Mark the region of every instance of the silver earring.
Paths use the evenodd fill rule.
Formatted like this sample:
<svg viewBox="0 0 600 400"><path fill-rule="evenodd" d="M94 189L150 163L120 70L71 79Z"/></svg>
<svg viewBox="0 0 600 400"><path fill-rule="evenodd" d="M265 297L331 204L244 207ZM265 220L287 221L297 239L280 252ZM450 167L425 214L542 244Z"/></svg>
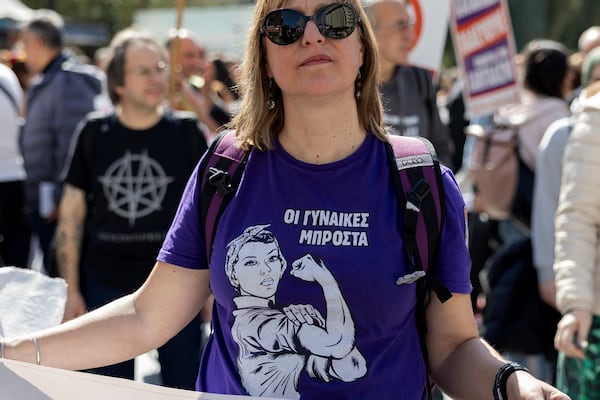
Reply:
<svg viewBox="0 0 600 400"><path fill-rule="evenodd" d="M269 97L266 103L266 106L267 110L272 111L275 107L275 102L273 96L273 80L272 77L269 81Z"/></svg>
<svg viewBox="0 0 600 400"><path fill-rule="evenodd" d="M355 84L355 96L357 100L360 100L361 96L362 78L360 69L359 69Z"/></svg>

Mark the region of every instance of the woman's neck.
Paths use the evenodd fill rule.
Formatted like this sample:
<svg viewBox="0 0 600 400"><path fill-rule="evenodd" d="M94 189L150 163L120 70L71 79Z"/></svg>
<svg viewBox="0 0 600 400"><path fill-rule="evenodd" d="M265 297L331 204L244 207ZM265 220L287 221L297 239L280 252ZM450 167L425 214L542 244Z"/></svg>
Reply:
<svg viewBox="0 0 600 400"><path fill-rule="evenodd" d="M346 158L359 148L367 134L359 123L356 104L353 98L346 106L329 102L335 106L325 105L315 101L311 102L286 102L284 127L279 136L279 140L284 149L294 157L302 161L314 164L322 164L334 162Z"/></svg>

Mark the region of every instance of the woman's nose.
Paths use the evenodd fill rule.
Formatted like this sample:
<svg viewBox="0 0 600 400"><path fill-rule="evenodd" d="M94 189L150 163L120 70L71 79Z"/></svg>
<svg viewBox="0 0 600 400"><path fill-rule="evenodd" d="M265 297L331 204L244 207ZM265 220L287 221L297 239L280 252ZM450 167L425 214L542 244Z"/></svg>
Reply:
<svg viewBox="0 0 600 400"><path fill-rule="evenodd" d="M308 21L305 27L304 34L303 33L302 43L306 45L312 43L320 43L324 40L324 36L322 35L314 21Z"/></svg>

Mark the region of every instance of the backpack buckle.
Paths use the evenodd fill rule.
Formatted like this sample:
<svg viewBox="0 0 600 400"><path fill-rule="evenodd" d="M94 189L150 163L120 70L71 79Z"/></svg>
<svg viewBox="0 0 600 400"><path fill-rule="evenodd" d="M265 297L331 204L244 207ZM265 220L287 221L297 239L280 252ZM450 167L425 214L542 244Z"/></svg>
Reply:
<svg viewBox="0 0 600 400"><path fill-rule="evenodd" d="M420 212L421 205L423 200L429 195L431 191L431 187L429 183L425 179L421 179L416 183L410 191L407 196L406 208L412 211Z"/></svg>
<svg viewBox="0 0 600 400"><path fill-rule="evenodd" d="M222 197L226 196L233 191L233 189L230 178L228 172L219 169L214 167L209 167L208 174L208 179L209 183L217 188L217 193Z"/></svg>

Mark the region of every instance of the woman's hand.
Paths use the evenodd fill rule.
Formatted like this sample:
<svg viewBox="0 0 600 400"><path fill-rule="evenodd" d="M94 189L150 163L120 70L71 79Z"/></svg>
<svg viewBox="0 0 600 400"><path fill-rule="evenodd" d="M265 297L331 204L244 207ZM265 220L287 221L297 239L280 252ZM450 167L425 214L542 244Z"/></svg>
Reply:
<svg viewBox="0 0 600 400"><path fill-rule="evenodd" d="M584 351L587 346L587 340L592 321L592 315L589 311L578 309L566 313L558 323L554 341L555 348L570 357L581 359L585 357Z"/></svg>
<svg viewBox="0 0 600 400"><path fill-rule="evenodd" d="M507 385L507 395L510 400L570 400L570 397L547 383L536 378L529 373L524 371L516 371L508 378Z"/></svg>

